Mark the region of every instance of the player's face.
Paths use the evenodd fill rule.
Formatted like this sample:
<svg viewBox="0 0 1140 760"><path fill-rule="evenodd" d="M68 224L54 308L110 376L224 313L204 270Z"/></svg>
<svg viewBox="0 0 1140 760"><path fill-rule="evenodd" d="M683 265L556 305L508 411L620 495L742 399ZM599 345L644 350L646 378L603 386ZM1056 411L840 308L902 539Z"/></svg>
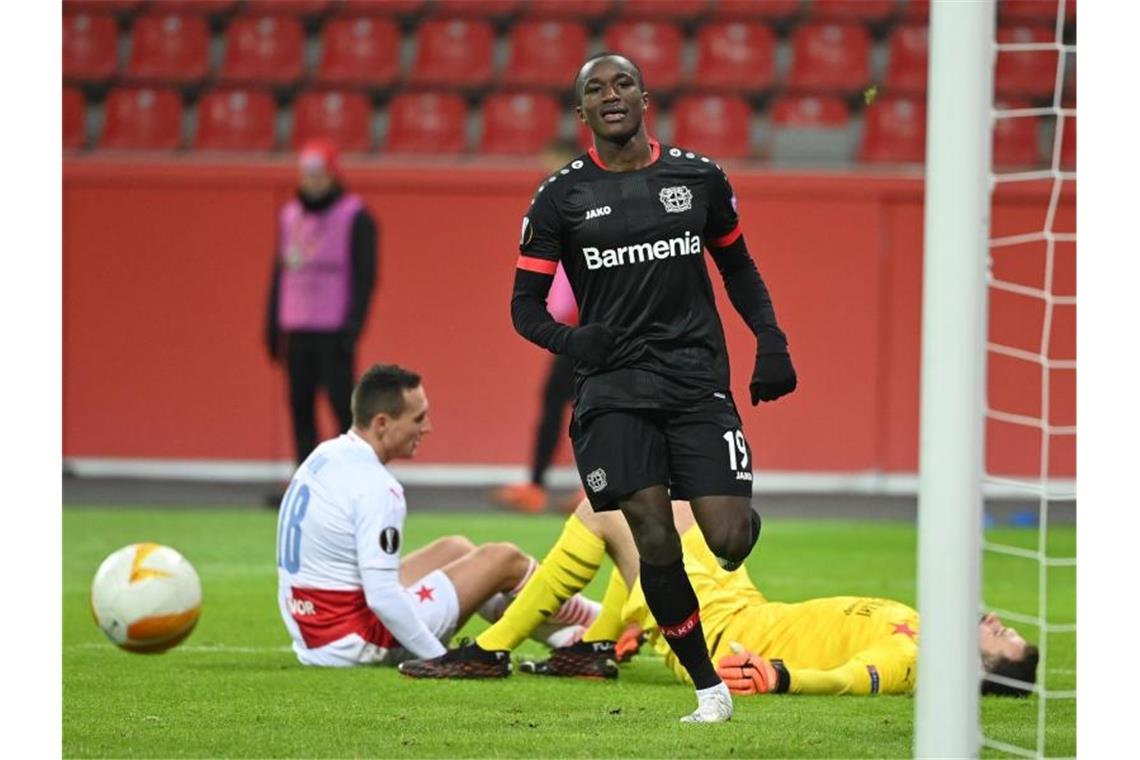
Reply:
<svg viewBox="0 0 1140 760"><path fill-rule="evenodd" d="M620 144L625 142L641 129L645 111L648 107L648 96L639 85L632 64L620 57L605 57L587 64L588 68L583 74L578 114L597 137Z"/></svg>
<svg viewBox="0 0 1140 760"><path fill-rule="evenodd" d="M428 401L422 385L416 388L404 391L405 408L400 416L390 419L384 434L384 441L390 458L409 458L413 457L423 436L430 432L432 428L428 412Z"/></svg>
<svg viewBox="0 0 1140 760"><path fill-rule="evenodd" d="M1025 655L1028 643L1015 629L1004 626L1000 618L992 612L983 617L979 625L980 650L983 658L987 660L1002 657L1016 661L1022 659Z"/></svg>
<svg viewBox="0 0 1140 760"><path fill-rule="evenodd" d="M324 196L331 189L334 180L332 175L328 172L323 170L314 170L302 168L299 174L299 191L308 199L318 199Z"/></svg>

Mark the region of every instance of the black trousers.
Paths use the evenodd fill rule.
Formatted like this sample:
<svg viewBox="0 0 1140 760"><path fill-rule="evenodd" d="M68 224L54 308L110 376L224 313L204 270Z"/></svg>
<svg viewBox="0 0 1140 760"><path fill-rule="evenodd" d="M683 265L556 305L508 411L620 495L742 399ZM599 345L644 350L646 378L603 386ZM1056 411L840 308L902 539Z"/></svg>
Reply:
<svg viewBox="0 0 1140 760"><path fill-rule="evenodd" d="M295 332L287 335L286 361L289 379L289 394L296 459L299 465L318 444L315 407L318 388L325 388L341 432L347 431L352 423L350 399L355 380L355 342L347 333Z"/></svg>
<svg viewBox="0 0 1140 760"><path fill-rule="evenodd" d="M533 454L531 480L536 485L543 485L546 470L548 469L559 442L566 433L564 422L566 406L574 398L574 376L575 360L565 355L554 355L543 390L541 415L537 428Z"/></svg>

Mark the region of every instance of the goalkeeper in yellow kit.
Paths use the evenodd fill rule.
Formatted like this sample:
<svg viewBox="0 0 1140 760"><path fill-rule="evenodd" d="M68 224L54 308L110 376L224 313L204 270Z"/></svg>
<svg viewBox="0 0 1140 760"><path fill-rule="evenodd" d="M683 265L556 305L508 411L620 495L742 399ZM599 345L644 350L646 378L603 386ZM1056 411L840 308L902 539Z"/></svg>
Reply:
<svg viewBox="0 0 1140 760"><path fill-rule="evenodd" d="M915 686L919 624L916 610L893 600L851 596L822 598L796 603L770 602L754 585L743 567L726 572L705 543L686 502L673 502L674 518L682 542L684 565L700 603L698 612L711 658L724 682L737 694L778 693L871 695L911 693ZM549 660L521 665L526 671L550 675L616 678L619 661L631 656L644 641L664 657L665 664L682 680L688 680L648 610L637 576L639 559L627 524L610 513L595 513L586 505L569 518L559 539L523 591L499 621L478 636L473 645L492 651L513 650L566 597L584 588L595 575L606 553L615 562L601 612L579 642L553 651ZM981 668L1006 679L1034 683L1038 650L992 614L980 621ZM402 663L400 671L413 677L444 678L473 676L439 658ZM982 693L1025 694L1027 689L983 679Z"/></svg>

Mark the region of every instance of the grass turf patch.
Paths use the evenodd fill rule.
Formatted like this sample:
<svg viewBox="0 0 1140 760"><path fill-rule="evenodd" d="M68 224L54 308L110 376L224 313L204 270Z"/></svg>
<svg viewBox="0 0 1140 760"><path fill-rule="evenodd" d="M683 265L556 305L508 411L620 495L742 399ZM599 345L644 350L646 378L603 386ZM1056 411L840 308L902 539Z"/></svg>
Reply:
<svg viewBox="0 0 1140 760"><path fill-rule="evenodd" d="M914 701L908 697L867 698L771 696L738 699L733 722L721 726L681 726L676 720L694 707L693 696L653 657L639 656L614 683L548 679L519 674L497 682L422 682L405 679L391 669L321 670L297 665L276 607L275 513L243 510L69 508L64 511L63 626L63 755L69 757L401 756L582 757L902 757L912 755ZM770 599L786 601L841 594L875 595L915 604L915 531L911 523L773 520L766 520L761 544L747 562L752 578ZM160 656L132 655L115 649L93 623L88 606L89 584L99 561L121 545L146 540L172 545L192 560L203 582L204 604L199 627L183 646ZM407 524L407 552L441 535L461 533L476 541L509 540L541 558L562 529L559 517L491 514L414 514ZM1037 609L1036 565L1022 559L986 556L986 602L1026 612ZM1036 746L1038 699L984 699L982 709L986 736L1027 747ZM1046 713L1046 753L1052 755L1075 755L1075 700L1049 700ZM1075 635L1049 638L1047 685L1051 690L1075 688ZM1049 577L1049 622L1075 621L1075 572ZM1075 530L1063 526L1050 528L1049 551L1061 556L1075 545ZM990 541L1036 542L1036 530L1003 529L987 532ZM586 593L600 599L607 575L604 568ZM528 641L517 654L540 655L543 647ZM485 625L476 619L461 634L472 635ZM1027 637L1039 641L1038 630L1026 630Z"/></svg>

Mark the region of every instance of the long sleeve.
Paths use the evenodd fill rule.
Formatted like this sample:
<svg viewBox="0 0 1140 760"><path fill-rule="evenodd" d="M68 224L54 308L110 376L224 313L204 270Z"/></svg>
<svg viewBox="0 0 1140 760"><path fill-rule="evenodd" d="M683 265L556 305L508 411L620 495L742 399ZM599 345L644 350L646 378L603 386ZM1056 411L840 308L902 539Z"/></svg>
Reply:
<svg viewBox="0 0 1140 760"><path fill-rule="evenodd" d="M354 218L351 233L350 251L352 268L351 299L345 326L345 330L358 335L363 329L375 288L377 276L378 244L377 225L368 209L361 209Z"/></svg>
<svg viewBox="0 0 1140 760"><path fill-rule="evenodd" d="M402 646L419 658L423 659L436 657L445 653L446 649L416 613L411 601L399 582L398 569L363 568L361 572L362 583L367 603L388 631L392 633Z"/></svg>
<svg viewBox="0 0 1140 760"><path fill-rule="evenodd" d="M516 271L511 307L512 322L516 331L526 339L554 353L564 353L567 338L572 328L555 320L547 309L546 298L553 280L554 262L550 262L550 273L531 271L520 266Z"/></svg>
<svg viewBox="0 0 1140 760"><path fill-rule="evenodd" d="M914 690L917 665L917 648L912 642L900 640L859 652L845 663L835 668L824 670L787 667L790 678L789 693L843 695L906 694Z"/></svg>

